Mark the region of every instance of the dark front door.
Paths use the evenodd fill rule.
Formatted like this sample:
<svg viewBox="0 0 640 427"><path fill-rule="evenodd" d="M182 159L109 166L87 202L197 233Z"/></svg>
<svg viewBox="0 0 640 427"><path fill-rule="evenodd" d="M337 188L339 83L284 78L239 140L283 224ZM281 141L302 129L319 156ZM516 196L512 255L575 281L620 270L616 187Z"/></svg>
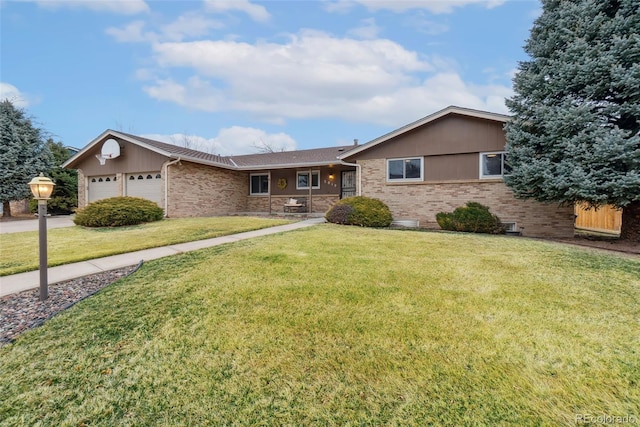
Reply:
<svg viewBox="0 0 640 427"><path fill-rule="evenodd" d="M357 195L356 194L356 173L355 169L350 171L343 171L341 179L341 194L340 199L353 196Z"/></svg>

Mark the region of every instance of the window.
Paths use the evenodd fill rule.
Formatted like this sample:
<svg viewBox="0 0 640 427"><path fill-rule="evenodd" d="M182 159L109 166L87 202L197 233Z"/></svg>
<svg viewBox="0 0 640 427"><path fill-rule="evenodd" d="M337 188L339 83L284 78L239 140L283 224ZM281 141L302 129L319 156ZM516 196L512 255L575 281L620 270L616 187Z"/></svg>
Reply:
<svg viewBox="0 0 640 427"><path fill-rule="evenodd" d="M387 160L387 181L419 181L423 179L423 158L418 158L392 159Z"/></svg>
<svg viewBox="0 0 640 427"><path fill-rule="evenodd" d="M250 194L254 195L269 194L269 174L250 174Z"/></svg>
<svg viewBox="0 0 640 427"><path fill-rule="evenodd" d="M491 153L480 153L480 178L498 178L508 174L512 170L507 161L505 152L495 152Z"/></svg>
<svg viewBox="0 0 640 427"><path fill-rule="evenodd" d="M309 189L309 171L305 172L297 172L297 184L296 189ZM312 189L320 189L320 171L311 171Z"/></svg>

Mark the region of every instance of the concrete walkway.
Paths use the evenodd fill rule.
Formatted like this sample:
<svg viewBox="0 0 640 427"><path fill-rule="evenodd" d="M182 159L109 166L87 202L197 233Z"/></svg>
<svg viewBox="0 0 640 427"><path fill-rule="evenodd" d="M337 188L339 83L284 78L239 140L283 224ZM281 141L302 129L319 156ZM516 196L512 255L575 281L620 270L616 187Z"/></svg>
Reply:
<svg viewBox="0 0 640 427"><path fill-rule="evenodd" d="M325 222L324 218L312 218L307 220L279 226L209 239L143 250L70 264L48 268L48 283L52 284L89 275L134 265L142 261L147 261L173 255L252 238L304 228ZM26 290L39 287L39 270L29 272L0 277L0 297ZM15 221L19 222L31 222L29 221ZM37 220L35 225L37 231ZM4 225L10 222L2 224L4 230Z"/></svg>

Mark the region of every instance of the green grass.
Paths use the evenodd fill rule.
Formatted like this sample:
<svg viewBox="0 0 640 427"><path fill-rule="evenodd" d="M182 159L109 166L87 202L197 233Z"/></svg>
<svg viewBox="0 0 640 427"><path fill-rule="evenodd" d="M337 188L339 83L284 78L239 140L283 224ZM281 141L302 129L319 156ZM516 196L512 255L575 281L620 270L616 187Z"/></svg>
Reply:
<svg viewBox="0 0 640 427"><path fill-rule="evenodd" d="M7 425L385 425L412 426L436 425L537 426L575 425L577 414L640 417L640 261L539 241L505 237L367 229L326 225L235 243L146 263L139 271L20 337L15 343L0 348L0 418Z"/></svg>
<svg viewBox="0 0 640 427"><path fill-rule="evenodd" d="M165 219L161 221L134 226L107 228L87 228L78 226L48 230L48 263L49 267L139 250L206 239L290 223L291 221L281 219L235 216L227 217ZM14 274L38 269L38 231L20 233L0 234L0 276Z"/></svg>

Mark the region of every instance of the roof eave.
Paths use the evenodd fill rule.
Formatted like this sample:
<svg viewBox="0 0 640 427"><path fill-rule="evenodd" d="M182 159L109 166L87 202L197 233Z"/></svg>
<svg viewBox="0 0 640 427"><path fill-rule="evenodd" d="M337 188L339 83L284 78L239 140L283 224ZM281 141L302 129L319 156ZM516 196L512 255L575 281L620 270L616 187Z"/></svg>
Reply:
<svg viewBox="0 0 640 427"><path fill-rule="evenodd" d="M238 166L237 170L247 171L252 170L283 169L296 168L307 168L314 167L329 166L335 164L340 164L340 162L336 156L336 159L332 161L313 162L301 163L274 164L272 165L254 165Z"/></svg>
<svg viewBox="0 0 640 427"><path fill-rule="evenodd" d="M179 160L210 166L214 166L220 168L232 170L238 170L238 168L232 165L211 161L185 155L171 154L170 157L176 159L181 159Z"/></svg>

